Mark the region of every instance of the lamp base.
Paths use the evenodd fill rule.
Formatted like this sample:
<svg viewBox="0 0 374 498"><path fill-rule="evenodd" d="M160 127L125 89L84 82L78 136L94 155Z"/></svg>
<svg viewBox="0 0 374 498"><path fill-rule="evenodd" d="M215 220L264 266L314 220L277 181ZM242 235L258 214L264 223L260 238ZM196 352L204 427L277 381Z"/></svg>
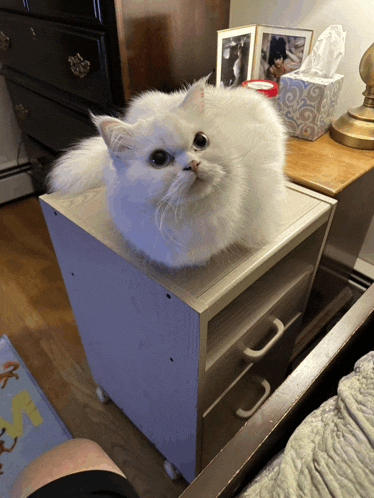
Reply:
<svg viewBox="0 0 374 498"><path fill-rule="evenodd" d="M360 149L374 150L374 109L363 105L347 110L349 111L333 122L330 132L331 137L336 141L347 146Z"/></svg>

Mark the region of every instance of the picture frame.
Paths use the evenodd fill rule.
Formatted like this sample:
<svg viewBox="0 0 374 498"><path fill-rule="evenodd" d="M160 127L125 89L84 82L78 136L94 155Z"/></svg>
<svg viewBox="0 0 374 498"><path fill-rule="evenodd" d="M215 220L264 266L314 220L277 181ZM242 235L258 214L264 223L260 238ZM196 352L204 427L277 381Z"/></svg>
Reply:
<svg viewBox="0 0 374 498"><path fill-rule="evenodd" d="M252 72L252 68L254 57L256 30L256 25L252 25L231 29L221 30L217 32L218 39L217 50L216 86L239 86L244 81L250 79Z"/></svg>
<svg viewBox="0 0 374 498"><path fill-rule="evenodd" d="M279 82L281 74L285 74L299 69L306 57L310 52L313 34L313 30L262 25L257 28L256 45L254 59L252 79L264 79ZM282 61L280 67L275 66L280 62L273 57L280 53Z"/></svg>
<svg viewBox="0 0 374 498"><path fill-rule="evenodd" d="M310 52L313 35L313 30L309 29L289 28L279 26L261 25L251 25L217 31L217 53L216 86L240 86L244 81L252 79L270 80L279 83L280 76L299 69L306 57Z"/></svg>

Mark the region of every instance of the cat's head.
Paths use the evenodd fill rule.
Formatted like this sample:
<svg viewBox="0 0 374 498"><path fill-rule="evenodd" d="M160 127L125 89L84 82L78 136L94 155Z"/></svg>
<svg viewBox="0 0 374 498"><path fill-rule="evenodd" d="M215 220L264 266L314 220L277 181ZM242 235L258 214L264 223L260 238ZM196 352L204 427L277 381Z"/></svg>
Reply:
<svg viewBox="0 0 374 498"><path fill-rule="evenodd" d="M161 199L173 205L178 205L199 200L222 190L219 185L226 174L222 161L222 146L216 134L212 133L212 127L205 115L205 83L200 81L191 87L180 104L164 112L158 112L146 119L138 119L136 123L130 124L119 119L108 116L91 116L108 148L117 177L129 197L133 197L133 202L152 201L158 203Z"/></svg>

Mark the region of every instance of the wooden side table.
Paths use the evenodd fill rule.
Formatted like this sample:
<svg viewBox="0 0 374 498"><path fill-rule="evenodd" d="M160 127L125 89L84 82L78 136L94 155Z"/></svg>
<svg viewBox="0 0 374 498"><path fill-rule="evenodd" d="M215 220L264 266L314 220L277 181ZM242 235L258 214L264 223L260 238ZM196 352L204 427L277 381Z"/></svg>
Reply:
<svg viewBox="0 0 374 498"><path fill-rule="evenodd" d="M289 138L286 173L291 180L299 184L329 196L337 200L338 204L324 254L345 268L345 273L349 273L353 268L358 256L374 214L374 151L356 149L345 146L336 142L327 133L313 142L296 138Z"/></svg>

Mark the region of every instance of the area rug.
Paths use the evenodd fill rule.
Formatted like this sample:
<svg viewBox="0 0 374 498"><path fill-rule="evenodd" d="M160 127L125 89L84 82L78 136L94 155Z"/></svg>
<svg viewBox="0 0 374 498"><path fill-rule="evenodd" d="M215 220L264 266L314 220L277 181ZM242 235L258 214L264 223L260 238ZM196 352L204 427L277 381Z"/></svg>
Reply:
<svg viewBox="0 0 374 498"><path fill-rule="evenodd" d="M72 437L42 391L37 384L8 338L5 334L0 337L0 498L8 498L11 487L16 478L23 468L37 456Z"/></svg>

